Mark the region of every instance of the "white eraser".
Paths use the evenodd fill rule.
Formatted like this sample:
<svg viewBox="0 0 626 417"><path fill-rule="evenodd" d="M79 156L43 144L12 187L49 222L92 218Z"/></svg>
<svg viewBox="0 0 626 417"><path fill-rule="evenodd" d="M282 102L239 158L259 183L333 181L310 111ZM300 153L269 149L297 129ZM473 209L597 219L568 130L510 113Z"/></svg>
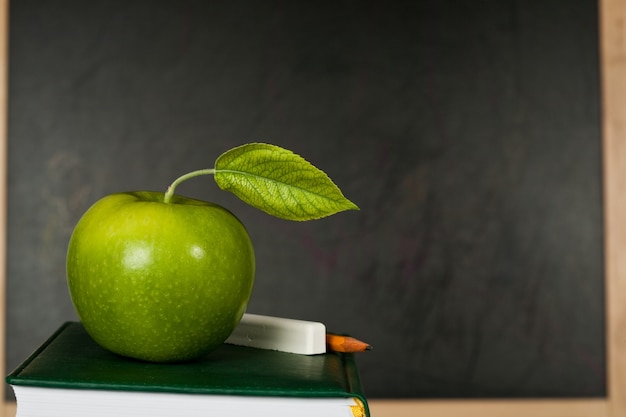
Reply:
<svg viewBox="0 0 626 417"><path fill-rule="evenodd" d="M225 343L253 347L262 349L309 355L326 353L326 329L323 323L259 315L246 313L236 328Z"/></svg>

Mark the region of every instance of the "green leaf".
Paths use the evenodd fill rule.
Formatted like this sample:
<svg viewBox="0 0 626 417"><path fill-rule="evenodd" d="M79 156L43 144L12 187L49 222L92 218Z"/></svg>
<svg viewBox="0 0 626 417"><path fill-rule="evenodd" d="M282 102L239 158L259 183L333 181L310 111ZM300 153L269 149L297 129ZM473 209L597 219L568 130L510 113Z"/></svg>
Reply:
<svg viewBox="0 0 626 417"><path fill-rule="evenodd" d="M231 149L220 156L215 163L215 181L221 189L233 193L246 203L271 215L287 220L302 221L317 219L347 210L358 210L357 206L345 197L340 190L325 173L295 153L274 145L259 143L250 143Z"/></svg>

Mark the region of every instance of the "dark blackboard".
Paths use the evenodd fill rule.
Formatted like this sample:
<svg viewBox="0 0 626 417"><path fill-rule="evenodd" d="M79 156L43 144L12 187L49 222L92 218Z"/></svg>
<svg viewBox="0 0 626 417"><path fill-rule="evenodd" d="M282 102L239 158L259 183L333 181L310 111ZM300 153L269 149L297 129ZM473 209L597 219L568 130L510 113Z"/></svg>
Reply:
<svg viewBox="0 0 626 417"><path fill-rule="evenodd" d="M243 142L268 141L299 153L326 171L361 210L309 223L292 223L267 217L218 189L208 177L179 186L179 193L224 204L247 225L257 250L258 274L249 312L323 321L332 330L350 333L370 342L375 350L359 356L363 384L370 397L452 398L495 397L581 397L606 395L605 368L597 3L590 0L559 1L281 2L12 0L10 12L7 368L12 368L64 321L75 318L65 285L65 250L73 225L88 206L108 192L143 189L164 190L175 177L194 169L209 167L220 153Z"/></svg>

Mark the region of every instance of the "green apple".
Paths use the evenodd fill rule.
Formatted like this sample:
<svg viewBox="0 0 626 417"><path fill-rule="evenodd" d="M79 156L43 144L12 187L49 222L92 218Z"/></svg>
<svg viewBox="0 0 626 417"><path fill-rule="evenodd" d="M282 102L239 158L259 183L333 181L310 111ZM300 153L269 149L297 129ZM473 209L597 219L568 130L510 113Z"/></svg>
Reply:
<svg viewBox="0 0 626 417"><path fill-rule="evenodd" d="M225 341L238 324L250 300L255 274L255 257L250 237L241 222L226 209L215 204L179 196L173 192L182 181L202 175L213 175L219 188L231 192L250 205L279 218L296 221L314 220L346 210L358 210L357 206L345 197L325 173L291 151L270 144L252 143L233 148L219 156L214 167L191 172L176 179L164 192L129 192L109 195L96 202L79 220L70 239L67 256L67 278L70 295L76 311L86 330L98 344L118 354L149 361L168 362L190 360L205 354Z"/></svg>
<svg viewBox="0 0 626 417"><path fill-rule="evenodd" d="M170 362L194 359L210 351L225 341L235 328L245 311L252 292L255 272L255 258L251 240L243 224L228 210L215 204L174 195L164 202L164 192L130 192L109 195L99 200L82 216L71 235L67 257L67 279L71 298L77 313L86 330L98 344L118 354L148 361Z"/></svg>

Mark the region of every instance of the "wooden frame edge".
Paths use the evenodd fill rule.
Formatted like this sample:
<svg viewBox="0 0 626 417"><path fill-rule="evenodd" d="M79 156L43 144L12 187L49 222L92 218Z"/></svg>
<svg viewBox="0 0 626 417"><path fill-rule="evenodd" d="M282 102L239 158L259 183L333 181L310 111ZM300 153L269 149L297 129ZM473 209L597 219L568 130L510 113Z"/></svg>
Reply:
<svg viewBox="0 0 626 417"><path fill-rule="evenodd" d="M600 28L600 56L602 105L603 161L605 208L605 274L606 298L608 397L602 399L488 400L371 400L370 406L373 417L478 417L556 417L566 415L570 417L614 417L626 415L626 309L621 305L626 292L626 0L599 0ZM0 92L0 372L5 375L6 333L6 231L8 89L8 66L9 0L0 0ZM0 416L14 416L16 408L14 403L3 401Z"/></svg>
<svg viewBox="0 0 626 417"><path fill-rule="evenodd" d="M601 75L603 148L605 260L606 327L608 403L608 416L621 416L626 414L626 355L625 333L626 309L623 302L626 295L626 58L626 2L622 0L600 0L600 53Z"/></svg>

